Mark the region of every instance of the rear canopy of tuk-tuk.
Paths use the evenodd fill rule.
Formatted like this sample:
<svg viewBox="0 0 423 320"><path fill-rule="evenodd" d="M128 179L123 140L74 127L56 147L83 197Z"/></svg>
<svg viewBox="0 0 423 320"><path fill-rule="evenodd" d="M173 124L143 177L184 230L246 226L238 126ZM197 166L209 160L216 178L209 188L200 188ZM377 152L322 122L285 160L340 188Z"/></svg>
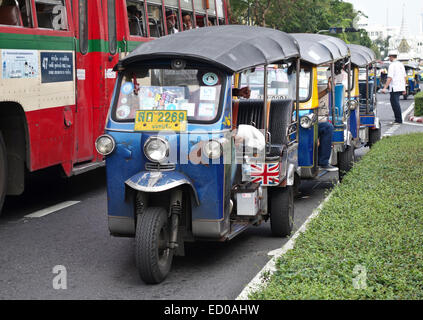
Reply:
<svg viewBox="0 0 423 320"><path fill-rule="evenodd" d="M297 43L290 35L280 31L267 28L236 25L227 25L205 28L200 28L163 37L141 45L123 59L115 66L115 70L124 70L130 65L136 63L145 63L161 59L179 59L208 64L229 73L237 73L261 65L274 64L298 57L300 53Z"/></svg>
<svg viewBox="0 0 423 320"><path fill-rule="evenodd" d="M376 61L376 57L373 51L370 49L361 45L349 44L348 46L350 50L351 54L351 63L356 66L362 68L360 67L365 67L375 62Z"/></svg>
<svg viewBox="0 0 423 320"><path fill-rule="evenodd" d="M349 50L346 44L340 39L328 36L317 34L299 33L291 34L298 43L300 48L301 55L301 59L306 62L316 66L340 60L347 57L349 54Z"/></svg>

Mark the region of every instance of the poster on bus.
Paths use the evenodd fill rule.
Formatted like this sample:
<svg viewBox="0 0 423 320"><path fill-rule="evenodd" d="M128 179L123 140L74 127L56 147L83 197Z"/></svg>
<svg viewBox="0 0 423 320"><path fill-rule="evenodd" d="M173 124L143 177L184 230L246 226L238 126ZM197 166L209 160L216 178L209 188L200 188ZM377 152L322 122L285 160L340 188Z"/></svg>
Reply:
<svg viewBox="0 0 423 320"><path fill-rule="evenodd" d="M25 79L34 78L38 77L39 72L38 63L38 52L35 50L15 50L3 49L1 54L2 60L1 59L2 69L2 79L11 79L15 78L20 79Z"/></svg>
<svg viewBox="0 0 423 320"><path fill-rule="evenodd" d="M73 81L73 56L71 52L41 52L41 58L40 56L41 64L41 77L42 83L62 82L69 81Z"/></svg>

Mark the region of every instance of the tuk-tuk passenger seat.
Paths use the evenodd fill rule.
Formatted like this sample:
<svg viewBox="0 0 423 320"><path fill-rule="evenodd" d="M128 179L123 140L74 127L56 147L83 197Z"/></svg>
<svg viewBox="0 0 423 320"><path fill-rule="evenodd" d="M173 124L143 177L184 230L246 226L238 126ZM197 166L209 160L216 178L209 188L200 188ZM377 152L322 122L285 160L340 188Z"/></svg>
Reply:
<svg viewBox="0 0 423 320"><path fill-rule="evenodd" d="M359 84L359 89L360 99L359 97L360 103L360 112L362 113L366 112L366 81L360 81ZM369 98L370 96L369 105L369 111L372 112L374 111L374 94L372 94L374 91L374 83L373 81L369 81Z"/></svg>
<svg viewBox="0 0 423 320"><path fill-rule="evenodd" d="M293 103L293 99L289 99L285 100L272 100L270 104L269 113L268 129L271 135L271 148L269 157L282 156L284 150L287 146L289 142L288 129L291 124L292 119ZM263 100L241 100L237 101L234 101L234 115L236 115L236 125L245 124L252 125L258 129L263 129Z"/></svg>

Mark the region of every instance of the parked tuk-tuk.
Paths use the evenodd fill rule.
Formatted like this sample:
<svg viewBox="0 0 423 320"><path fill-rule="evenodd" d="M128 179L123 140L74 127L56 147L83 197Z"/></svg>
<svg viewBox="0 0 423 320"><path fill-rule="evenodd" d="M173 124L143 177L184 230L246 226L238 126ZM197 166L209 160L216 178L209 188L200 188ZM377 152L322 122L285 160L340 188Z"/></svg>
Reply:
<svg viewBox="0 0 423 320"><path fill-rule="evenodd" d="M349 51L346 43L337 38L316 34L291 34L299 43L301 55L300 96L300 111L299 115L300 121L299 156L299 163L301 178L315 178L325 173L320 170L318 164L318 152L319 146L318 127L320 110L324 107L329 109L329 121L335 126L332 141L332 154L330 160L330 164L338 166L340 178L351 169L354 161L354 149L352 145L352 137L350 131L349 110L345 103L346 88L349 80L345 73L345 79L339 80L343 76L342 71L346 60L349 56ZM327 89L329 78L331 82L331 89L323 99L319 99L319 94Z"/></svg>
<svg viewBox="0 0 423 320"><path fill-rule="evenodd" d="M409 64L405 64L406 73L407 77L406 88L406 94L403 95L405 101L406 100L407 100L409 95L414 95L420 91L419 80L420 80L418 74L419 68L417 65Z"/></svg>
<svg viewBox="0 0 423 320"><path fill-rule="evenodd" d="M267 83L267 65L276 64L283 68L299 68L299 49L294 39L286 33L266 28L231 25L191 30L161 38L140 46L115 66L118 76L104 134L95 141L98 152L106 156L109 232L114 236L135 237L135 253L137 269L142 280L148 283L160 283L170 271L173 255L184 255L184 243L201 240L214 241L230 240L248 228L270 219L271 231L274 236L283 237L289 235L293 227L294 207L293 198L294 176L297 167L298 127L298 93L295 99L268 100L266 88L261 100L233 100L232 75L263 67L263 83ZM298 77L289 81L300 82Z"/></svg>
<svg viewBox="0 0 423 320"><path fill-rule="evenodd" d="M357 149L362 146L371 146L381 139L381 124L377 114L377 102L376 89L374 78L370 81L369 71L376 68L376 57L373 51L365 46L350 44L349 47L351 54L351 76L352 80L351 93L351 105L360 107L359 108L353 107L351 111L351 132L353 136L354 145Z"/></svg>

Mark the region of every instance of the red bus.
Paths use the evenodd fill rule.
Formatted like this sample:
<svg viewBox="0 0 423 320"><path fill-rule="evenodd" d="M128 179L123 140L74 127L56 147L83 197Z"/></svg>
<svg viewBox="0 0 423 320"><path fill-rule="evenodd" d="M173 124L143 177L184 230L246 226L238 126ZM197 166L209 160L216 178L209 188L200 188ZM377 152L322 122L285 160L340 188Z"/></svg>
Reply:
<svg viewBox="0 0 423 320"><path fill-rule="evenodd" d="M112 69L119 59L140 44L158 37L188 29L228 23L225 0L12 0L0 0L0 55L1 59L0 78L0 212L6 195L20 195L24 190L24 178L26 173L53 166L61 166L66 176L72 176L103 165L103 158L95 151L94 141L103 131L109 104L116 76Z"/></svg>

